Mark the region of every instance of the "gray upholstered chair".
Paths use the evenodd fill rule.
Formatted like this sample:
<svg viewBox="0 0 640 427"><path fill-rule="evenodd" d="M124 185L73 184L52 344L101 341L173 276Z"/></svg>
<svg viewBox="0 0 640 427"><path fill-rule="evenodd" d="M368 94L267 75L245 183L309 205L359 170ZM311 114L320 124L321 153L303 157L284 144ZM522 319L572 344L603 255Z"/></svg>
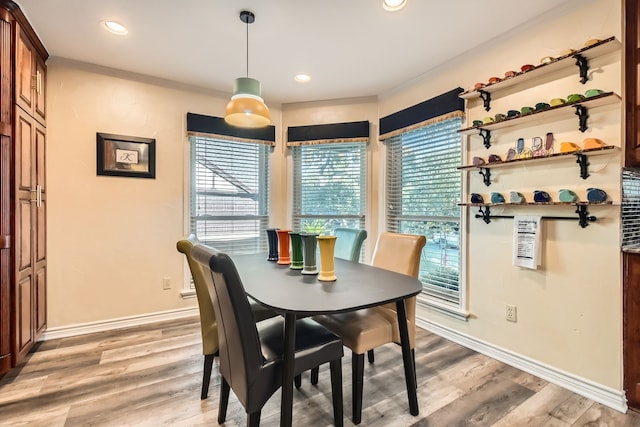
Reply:
<svg viewBox="0 0 640 427"><path fill-rule="evenodd" d="M201 394L201 399L207 399L211 373L214 358L218 353L219 346L217 324L214 310L201 266L191 256L191 251L194 246L199 243L194 233L177 242L177 250L185 255L188 263L193 280L197 298L199 309L204 360L204 365L203 380ZM253 301L251 307L255 321L261 321L276 316L276 313L265 307Z"/></svg>
<svg viewBox="0 0 640 427"><path fill-rule="evenodd" d="M367 231L362 229L340 228L336 228L333 233L337 238L335 243L334 256L339 258L357 262L360 260L360 256L362 245L367 236Z"/></svg>
<svg viewBox="0 0 640 427"><path fill-rule="evenodd" d="M353 420L354 424L359 424L361 420L363 389L364 354L378 347L388 343L394 343L401 344L397 319L396 304L392 303L377 307L351 312L337 314L314 316L313 319L341 337L344 343L352 352L352 394ZM426 237L419 235L414 235L385 232L381 234L376 244L372 258L371 265L418 278L422 248L426 245ZM407 320L411 347L415 362L415 339L416 329L415 325L416 303L416 298L412 297L405 300ZM393 287L393 282L388 284Z"/></svg>
<svg viewBox="0 0 640 427"><path fill-rule="evenodd" d="M247 426L259 426L261 409L267 401L281 386L283 364L284 330L284 318L280 316L257 323L251 321L251 307L235 265L229 256L212 248L202 245L196 245L191 252L192 257L202 266L206 283L218 322L220 372L222 377L218 420L220 424L225 421L230 389L232 389L247 412ZM296 329L294 375L323 363L330 362L334 419L335 425L343 426L341 358L343 354L342 340L310 318L297 320Z"/></svg>

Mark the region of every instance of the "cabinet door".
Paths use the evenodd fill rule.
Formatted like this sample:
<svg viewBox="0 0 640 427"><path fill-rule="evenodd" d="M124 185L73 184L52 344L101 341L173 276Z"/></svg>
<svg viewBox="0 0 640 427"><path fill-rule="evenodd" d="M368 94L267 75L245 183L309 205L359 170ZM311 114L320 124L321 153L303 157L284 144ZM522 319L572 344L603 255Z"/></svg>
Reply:
<svg viewBox="0 0 640 427"><path fill-rule="evenodd" d="M625 0L625 7L626 22L625 33L625 75L624 79L625 85L625 132L626 136L625 153L625 166L630 167L635 167L640 166L640 15L637 0Z"/></svg>
<svg viewBox="0 0 640 427"><path fill-rule="evenodd" d="M15 70L16 74L15 89L15 94L16 104L31 115L33 111L36 103L35 95L37 82L36 70L35 66L36 62L36 54L32 44L27 37L25 33L21 31L19 26L16 26L16 57Z"/></svg>
<svg viewBox="0 0 640 427"><path fill-rule="evenodd" d="M16 210L17 211L15 228L16 234L15 244L16 272L15 276L17 285L15 305L17 309L15 319L17 332L16 337L17 360L21 359L30 349L40 333L44 330L46 323L46 217L45 171L45 128L32 117L17 106L15 110L16 114L15 154Z"/></svg>
<svg viewBox="0 0 640 427"><path fill-rule="evenodd" d="M45 98L46 94L45 88L46 84L46 66L43 60L37 55L35 55L35 73L34 106L33 115L41 124L46 125L46 108L45 104L46 100Z"/></svg>

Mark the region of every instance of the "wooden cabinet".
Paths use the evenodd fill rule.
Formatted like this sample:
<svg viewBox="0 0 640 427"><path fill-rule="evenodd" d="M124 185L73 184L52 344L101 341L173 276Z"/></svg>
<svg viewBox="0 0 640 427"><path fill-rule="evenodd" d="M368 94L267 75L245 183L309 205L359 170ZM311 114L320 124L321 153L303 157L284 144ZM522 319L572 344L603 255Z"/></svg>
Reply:
<svg viewBox="0 0 640 427"><path fill-rule="evenodd" d="M625 65L625 111L626 115L625 120L626 125L625 129L626 137L625 166L630 167L635 167L640 166L640 51L640 14L637 0L625 0Z"/></svg>
<svg viewBox="0 0 640 427"><path fill-rule="evenodd" d="M46 327L46 147L46 117L45 96L47 52L17 5L11 0L0 0L0 142L0 375L17 365L30 350Z"/></svg>

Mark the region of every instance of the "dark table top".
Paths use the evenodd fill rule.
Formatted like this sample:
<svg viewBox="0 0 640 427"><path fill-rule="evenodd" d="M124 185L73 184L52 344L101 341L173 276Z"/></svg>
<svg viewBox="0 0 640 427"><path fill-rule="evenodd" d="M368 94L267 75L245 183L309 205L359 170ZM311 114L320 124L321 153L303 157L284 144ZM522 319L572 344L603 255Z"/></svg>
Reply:
<svg viewBox="0 0 640 427"><path fill-rule="evenodd" d="M288 265L281 265L266 260L268 254L254 254L252 255L236 255L232 257L241 278L247 294L260 303L281 313L294 312L301 315L309 315L347 311L374 306L407 298L418 294L422 289L422 283L416 278L367 265L335 258L335 273L337 280L333 282L323 282L318 280L318 275L302 275L300 270L291 270Z"/></svg>

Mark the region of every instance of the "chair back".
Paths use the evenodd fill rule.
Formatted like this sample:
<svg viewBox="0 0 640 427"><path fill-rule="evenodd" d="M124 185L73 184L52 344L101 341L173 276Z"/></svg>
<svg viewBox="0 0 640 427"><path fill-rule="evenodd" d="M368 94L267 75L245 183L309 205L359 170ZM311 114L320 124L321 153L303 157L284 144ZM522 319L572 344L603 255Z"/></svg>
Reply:
<svg viewBox="0 0 640 427"><path fill-rule="evenodd" d="M219 347L218 338L217 323L213 306L205 279L203 270L199 263L194 260L191 255L192 248L199 243L195 234L191 234L185 238L177 241L177 250L185 255L193 280L199 308L200 320L204 355L212 355L216 353Z"/></svg>
<svg viewBox="0 0 640 427"><path fill-rule="evenodd" d="M336 228L333 233L337 238L335 243L334 256L340 258L356 262L360 261L360 256L362 245L367 236L367 231L362 229L340 228Z"/></svg>
<svg viewBox="0 0 640 427"><path fill-rule="evenodd" d="M256 325L248 298L234 263L228 255L208 246L198 244L191 250L192 257L202 266L206 282L218 322L219 350L220 371L238 398L246 408L251 407L251 388L259 374L264 360L261 350L261 346Z"/></svg>
<svg viewBox="0 0 640 427"><path fill-rule="evenodd" d="M426 236L386 232L380 235L376 244L372 258L371 265L388 270L407 275L417 278L419 273L422 250L426 244ZM412 297L405 300L406 312L407 320L413 325L409 329L410 341L413 349L415 345L415 326L416 304L416 297ZM384 307L395 312L396 308L395 304L387 304Z"/></svg>

